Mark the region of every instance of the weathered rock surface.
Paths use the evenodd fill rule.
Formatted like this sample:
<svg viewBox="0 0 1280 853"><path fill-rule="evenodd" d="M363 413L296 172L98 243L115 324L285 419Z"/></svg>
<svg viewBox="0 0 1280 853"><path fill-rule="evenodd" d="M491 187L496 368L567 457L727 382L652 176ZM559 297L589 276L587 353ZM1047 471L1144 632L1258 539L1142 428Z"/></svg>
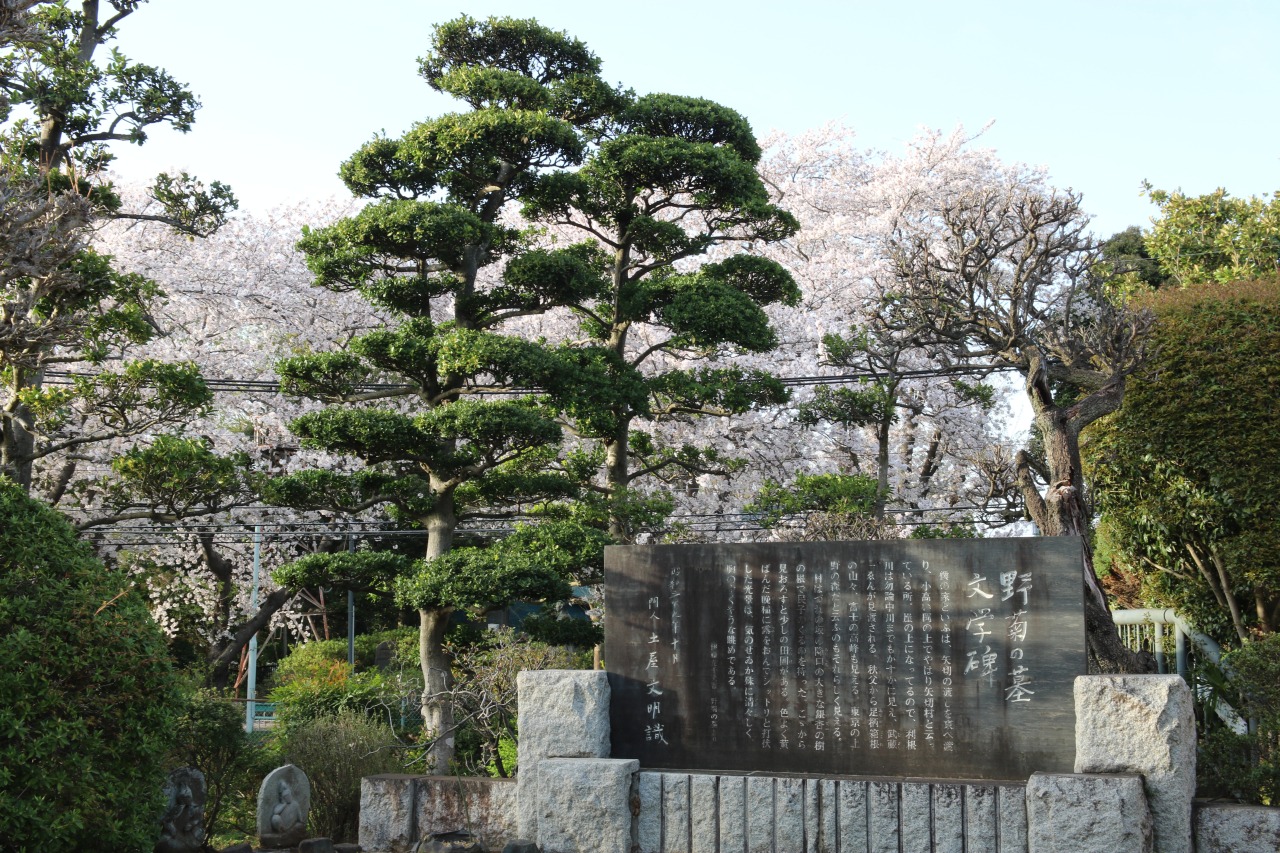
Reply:
<svg viewBox="0 0 1280 853"><path fill-rule="evenodd" d="M898 853L900 836L899 831L899 784L894 781L870 781L868 785L868 803L867 822L868 850L872 853Z"/></svg>
<svg viewBox="0 0 1280 853"><path fill-rule="evenodd" d="M331 839L323 837L302 840L298 846L298 853L336 853L334 845Z"/></svg>
<svg viewBox="0 0 1280 853"><path fill-rule="evenodd" d="M537 790L537 843L545 851L557 853L631 853L631 819L630 797L633 775L639 771L639 762L633 759L560 759L548 758L539 763L540 784Z"/></svg>
<svg viewBox="0 0 1280 853"><path fill-rule="evenodd" d="M997 817L996 812L997 796L995 787L983 785L964 785L965 836L965 853L997 853Z"/></svg>
<svg viewBox="0 0 1280 853"><path fill-rule="evenodd" d="M1036 773L1027 783L1029 853L1150 853L1152 849L1152 822L1141 777L1136 774L1097 775Z"/></svg>
<svg viewBox="0 0 1280 853"><path fill-rule="evenodd" d="M534 842L522 839L518 839L510 842L503 847L502 853L542 853Z"/></svg>
<svg viewBox="0 0 1280 853"><path fill-rule="evenodd" d="M689 853L690 812L690 791L689 776L685 774L662 773L662 811L664 828L663 835L662 853Z"/></svg>
<svg viewBox="0 0 1280 853"><path fill-rule="evenodd" d="M690 849L696 851L720 849L718 841L717 777L704 774L695 774L690 777Z"/></svg>
<svg viewBox="0 0 1280 853"><path fill-rule="evenodd" d="M1196 784L1196 738L1191 693L1185 681L1178 675L1110 675L1077 677L1075 684L1076 734L1076 773L1141 773L1155 826L1154 842L1157 853L1192 853L1191 806Z"/></svg>
<svg viewBox="0 0 1280 853"><path fill-rule="evenodd" d="M358 840L362 850L383 853L408 853L416 843L412 835L414 820L416 776L405 774L386 774L362 778L361 786L360 815Z"/></svg>
<svg viewBox="0 0 1280 853"><path fill-rule="evenodd" d="M491 850L499 850L506 840L520 835L517 825L517 782L511 779L469 778L432 776L417 778L416 815L418 837L423 838L435 833L464 830L474 833L478 841Z"/></svg>
<svg viewBox="0 0 1280 853"><path fill-rule="evenodd" d="M586 757L590 758L608 757L610 750L609 702L610 693L606 673L602 671L572 670L521 671L518 677L519 703L519 762L523 771L526 759Z"/></svg>
<svg viewBox="0 0 1280 853"><path fill-rule="evenodd" d="M661 853L662 833L662 772L646 772L638 774L635 794L639 811L635 823L637 853Z"/></svg>
<svg viewBox="0 0 1280 853"><path fill-rule="evenodd" d="M1195 840L1197 853L1273 853L1280 850L1280 808L1227 804L1205 805L1197 807L1195 825Z"/></svg>
<svg viewBox="0 0 1280 853"><path fill-rule="evenodd" d="M519 698L518 794L517 833L524 838L537 838L537 809L538 793L541 789L539 763L545 758L607 758L611 750L609 709L610 691L606 672L577 670L521 671L517 679Z"/></svg>

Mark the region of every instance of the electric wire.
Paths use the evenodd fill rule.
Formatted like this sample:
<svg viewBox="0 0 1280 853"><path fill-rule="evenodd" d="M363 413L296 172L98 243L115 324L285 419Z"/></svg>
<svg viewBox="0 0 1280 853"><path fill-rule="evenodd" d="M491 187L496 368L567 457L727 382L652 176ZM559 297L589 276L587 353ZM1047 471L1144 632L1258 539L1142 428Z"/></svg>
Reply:
<svg viewBox="0 0 1280 853"><path fill-rule="evenodd" d="M785 387L807 387L859 383L882 378L887 375L868 371L823 375L778 376L774 378ZM211 391L235 393L283 394L278 381L223 378L205 378L204 383ZM994 366L945 369L926 369L895 371L891 375L896 378L921 378L978 375L1017 371L1014 367ZM363 383L352 386L353 393L371 393L380 392L410 394L417 392L418 386L406 383ZM45 382L51 385L73 385L77 379L92 379L97 375L91 372L69 371L46 371ZM481 393L486 396L518 396L531 393L536 389L512 388L500 390L487 390Z"/></svg>

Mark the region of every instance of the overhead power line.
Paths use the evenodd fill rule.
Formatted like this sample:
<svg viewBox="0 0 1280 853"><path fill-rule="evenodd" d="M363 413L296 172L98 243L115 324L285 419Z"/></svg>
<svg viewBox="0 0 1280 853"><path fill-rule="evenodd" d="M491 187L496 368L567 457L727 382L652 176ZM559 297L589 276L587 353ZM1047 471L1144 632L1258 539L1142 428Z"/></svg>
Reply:
<svg viewBox="0 0 1280 853"><path fill-rule="evenodd" d="M786 387L801 387L858 383L875 380L890 375L896 378L919 378L976 375L1016 371L1014 367L969 367L965 368L908 370L885 374L862 372L820 375L780 376L775 378ZM207 378L203 380L210 390L231 393L281 394L280 383L275 381L226 378ZM411 394L418 390L418 386L405 383L362 383L352 387L355 393L384 392ZM90 372L48 371L45 375L45 383L53 385L71 385L78 379L92 379L96 374ZM512 388L506 390L481 392L488 396L536 394L535 389Z"/></svg>
<svg viewBox="0 0 1280 853"><path fill-rule="evenodd" d="M349 536L358 540L420 539L427 536L427 531L374 526L383 523L374 521L356 522L361 528L347 522L281 521L264 518L252 521L230 522L203 522L187 526L167 525L156 527L141 525L91 527L83 532L117 547L139 547L172 544L178 536L204 536L219 544L245 543L261 525L276 528L260 531L268 540L343 539ZM668 521L694 532L762 532L769 529L760 523L760 514L734 512L730 513L684 513L670 516ZM973 512L988 516L1003 517L1003 510L974 504L953 507L887 508L885 513L906 516L922 514L936 515L944 513ZM457 534L476 536L509 534L515 531L514 523L531 517L518 517L510 520L485 524L462 525ZM916 527L939 523L940 519L904 518L897 522L901 527ZM795 513L800 517L810 513ZM987 519L971 519L980 522Z"/></svg>

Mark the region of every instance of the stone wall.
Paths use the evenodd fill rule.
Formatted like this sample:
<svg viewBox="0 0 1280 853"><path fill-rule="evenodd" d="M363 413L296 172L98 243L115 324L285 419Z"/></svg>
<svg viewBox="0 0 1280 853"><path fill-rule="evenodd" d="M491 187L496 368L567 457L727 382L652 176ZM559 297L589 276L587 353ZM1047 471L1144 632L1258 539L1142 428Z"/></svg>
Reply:
<svg viewBox="0 0 1280 853"><path fill-rule="evenodd" d="M636 853L701 853L705 851L733 851L737 853L836 853L840 851L895 853L902 851L988 851L992 853L1027 853L1026 789L1019 783L978 783L694 774L641 772L637 781L638 809L635 824Z"/></svg>
<svg viewBox="0 0 1280 853"><path fill-rule="evenodd" d="M388 774L362 779L359 836L360 847L369 853L411 853L419 842L432 834L466 829L477 835L489 850L500 851L507 841L516 837L517 796L515 780L509 779L469 778Z"/></svg>
<svg viewBox="0 0 1280 853"><path fill-rule="evenodd" d="M1196 810L1194 818L1195 834L1195 848L1198 853L1272 853L1280 850L1280 808L1227 804L1200 804Z"/></svg>
<svg viewBox="0 0 1280 853"><path fill-rule="evenodd" d="M1274 853L1280 849L1280 810L1206 804L1193 811L1195 759L1189 690L1178 676L1087 676L1076 682L1076 773L1035 773L1026 784L877 778L816 777L644 771L635 760L609 758L608 684L602 672L521 673L520 682L520 781L400 776L369 777L362 785L360 842L366 853L406 853L432 833L469 828L494 852L518 837L539 843L543 853L1009 853Z"/></svg>

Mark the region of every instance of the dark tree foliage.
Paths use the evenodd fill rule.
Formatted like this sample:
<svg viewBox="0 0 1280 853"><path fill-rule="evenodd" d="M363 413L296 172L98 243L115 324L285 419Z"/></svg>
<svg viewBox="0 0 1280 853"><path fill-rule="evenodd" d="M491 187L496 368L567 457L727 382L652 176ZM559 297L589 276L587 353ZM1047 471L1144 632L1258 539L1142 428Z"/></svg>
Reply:
<svg viewBox="0 0 1280 853"><path fill-rule="evenodd" d="M69 850L150 850L159 834L166 755L183 701L162 634L149 615L145 602L126 576L108 571L57 513L28 498L16 484L0 479L0 697L0 821L7 849L26 851Z"/></svg>
<svg viewBox="0 0 1280 853"><path fill-rule="evenodd" d="M61 465L44 489L53 504L60 500L77 467L76 458L85 444L176 429L204 411L211 396L195 372L181 366L135 361L115 370L127 349L157 334L150 308L162 295L152 281L114 269L111 259L88 248L90 228L104 217L158 220L188 234L207 235L224 223L236 203L228 187L214 181L208 188L187 174L157 176L145 210L127 211L103 173L113 158L111 144L142 144L153 126L190 130L199 103L189 90L161 68L131 61L114 46L105 58L102 51L117 37L117 26L141 6L141 0L29 2L7 2L0 23L0 295L6 309L0 313L0 475L31 489L35 464L56 457ZM50 370L76 370L94 376L67 387L49 387Z"/></svg>
<svg viewBox="0 0 1280 853"><path fill-rule="evenodd" d="M1105 279L1113 281L1124 279L1150 289L1156 289L1170 282L1171 277L1147 248L1147 238L1138 226L1132 226L1114 234L1101 244L1097 274Z"/></svg>
<svg viewBox="0 0 1280 853"><path fill-rule="evenodd" d="M1268 279L1228 284L1209 283L1154 294L1147 302L1157 315L1148 365L1131 379L1122 409L1090 430L1087 450L1102 521L1100 531L1121 568L1142 578L1144 592L1153 602L1178 608L1204 630L1230 646L1248 642L1252 636L1274 633L1280 624L1280 512L1275 496L1280 487L1280 440L1275 411L1280 390L1280 279Z"/></svg>
<svg viewBox="0 0 1280 853"><path fill-rule="evenodd" d="M796 219L771 203L755 167L762 154L748 123L739 113L706 99L657 94L621 100L580 169L540 175L524 206L525 216L578 231L597 262L601 283L575 305L584 338L579 357L606 372L615 391L607 396L592 389L568 411L576 432L603 445L604 482L594 488L605 501L610 532L618 541L631 541L646 506L633 492L633 483L648 476L668 479L734 471L737 464L708 446L664 447L633 427L639 422L734 414L786 401L783 385L768 373L715 364L719 356L770 351L778 342L764 309L773 304L796 305L800 293L790 274L777 263L744 252L709 263L706 255L717 247L781 241L798 230Z"/></svg>
<svg viewBox="0 0 1280 853"><path fill-rule="evenodd" d="M608 287L598 251L586 246L537 250L502 218L512 202L527 199L545 178L579 167L604 115L611 115L624 98L598 78L599 61L581 42L527 20L462 18L438 26L420 70L431 87L457 97L468 109L420 123L398 139L374 138L341 166L341 175L353 193L371 200L360 213L326 228L306 232L299 244L320 287L357 291L392 318L386 327L357 337L342 351L287 358L277 369L286 390L331 404L291 424L304 446L356 458L364 466L352 474L312 471L282 479L267 488L273 500L297 506L352 511L387 505L398 519L428 531L427 547L419 559L373 566L379 555L362 554L309 561L305 570L318 576L358 573L394 589L399 602L420 612L422 665L426 686L423 710L437 768L447 769L453 734L444 632L454 609L481 611L518 599L541 600L566 596L569 573L599 567L603 536L565 528L553 539L529 530L489 548L454 542L457 525L468 518L497 517L575 494L575 483L548 470L561 440L560 411L591 406L618 393L608 374L612 366L509 333L508 320L594 299ZM386 391L357 391L368 380L397 383Z"/></svg>

